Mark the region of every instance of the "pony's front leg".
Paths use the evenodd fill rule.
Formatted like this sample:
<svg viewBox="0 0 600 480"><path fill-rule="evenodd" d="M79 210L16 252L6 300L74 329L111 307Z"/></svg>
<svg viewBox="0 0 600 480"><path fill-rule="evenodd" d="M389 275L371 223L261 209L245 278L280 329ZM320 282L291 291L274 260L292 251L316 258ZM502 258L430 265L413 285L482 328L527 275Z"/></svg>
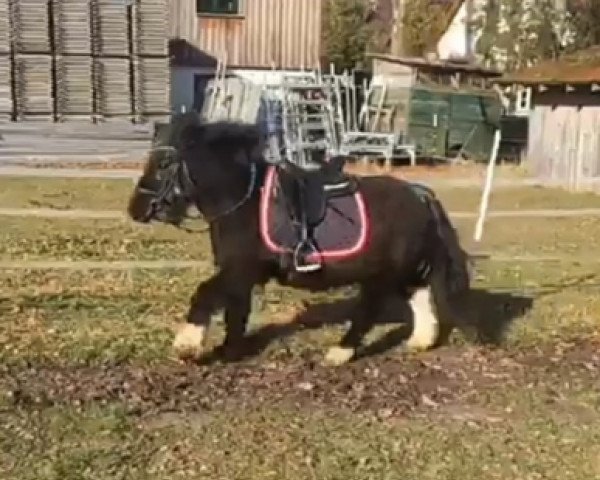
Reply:
<svg viewBox="0 0 600 480"><path fill-rule="evenodd" d="M338 346L331 347L325 357L325 363L332 366L339 366L348 362L354 358L358 349L362 346L363 339L373 326L381 309L381 305L385 297L379 286L378 281L371 284L362 284L358 310L353 314L350 327Z"/></svg>
<svg viewBox="0 0 600 480"><path fill-rule="evenodd" d="M212 315L222 304L223 300L221 290L222 273L220 272L200 284L191 298L187 319L187 323L180 329L175 338L173 343L173 347L177 355L183 359L199 359L203 353L205 339Z"/></svg>

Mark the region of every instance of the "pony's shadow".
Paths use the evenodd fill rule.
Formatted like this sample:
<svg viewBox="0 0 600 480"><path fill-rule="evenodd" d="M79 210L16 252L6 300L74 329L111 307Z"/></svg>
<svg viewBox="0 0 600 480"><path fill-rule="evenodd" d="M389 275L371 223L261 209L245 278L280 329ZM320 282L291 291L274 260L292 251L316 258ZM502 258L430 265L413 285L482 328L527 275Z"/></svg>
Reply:
<svg viewBox="0 0 600 480"><path fill-rule="evenodd" d="M499 346L512 323L532 308L533 298L502 292L494 292L481 289L472 289L461 307L462 322L455 327L463 332L467 340L473 343ZM216 349L201 360L201 364L232 360L238 361L259 355L274 341L288 337L302 330L313 329L346 323L357 306L357 298L351 297L329 302L309 305L289 322L278 324L267 324L250 333L245 339L243 350L237 353L235 359L227 358L220 349ZM402 344L411 334L412 313L408 304L404 299L399 297L388 299L376 324L398 324L398 327L391 330L358 352L358 357L363 357L381 354ZM451 332L442 332L439 344L444 343Z"/></svg>
<svg viewBox="0 0 600 480"><path fill-rule="evenodd" d="M505 292L495 292L482 289L472 289L458 311L461 316L459 324L454 327L461 332L469 343L492 346L500 346L514 321L526 314L533 306L534 298ZM387 319L404 325L390 331L363 349L358 355L362 357L381 354L400 345L410 336L411 330L412 313L406 304L402 306L396 304L394 309L390 312L388 307ZM447 343L451 330L442 330L437 346ZM397 318L401 311L400 308L405 308L402 319Z"/></svg>
<svg viewBox="0 0 600 480"><path fill-rule="evenodd" d="M260 327L246 335L241 351L236 352L235 358L228 358L221 349L217 348L200 359L200 364L208 364L218 361L239 361L260 355L275 341L289 337L303 330L318 329L330 325L340 325L347 321L357 302L356 298L345 298L330 302L308 305L305 310L296 314L289 322L281 323L270 323Z"/></svg>

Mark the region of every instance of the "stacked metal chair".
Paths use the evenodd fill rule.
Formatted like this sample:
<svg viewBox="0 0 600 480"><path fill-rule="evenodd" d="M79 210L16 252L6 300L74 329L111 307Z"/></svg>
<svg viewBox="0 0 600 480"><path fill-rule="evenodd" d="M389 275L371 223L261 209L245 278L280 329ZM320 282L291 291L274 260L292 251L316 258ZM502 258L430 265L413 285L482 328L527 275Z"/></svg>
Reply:
<svg viewBox="0 0 600 480"><path fill-rule="evenodd" d="M335 154L339 147L339 125L333 101L333 94L331 85L323 81L319 74L302 76L284 77L281 86L281 90L283 149L287 160L304 169L312 169L317 168L327 155Z"/></svg>

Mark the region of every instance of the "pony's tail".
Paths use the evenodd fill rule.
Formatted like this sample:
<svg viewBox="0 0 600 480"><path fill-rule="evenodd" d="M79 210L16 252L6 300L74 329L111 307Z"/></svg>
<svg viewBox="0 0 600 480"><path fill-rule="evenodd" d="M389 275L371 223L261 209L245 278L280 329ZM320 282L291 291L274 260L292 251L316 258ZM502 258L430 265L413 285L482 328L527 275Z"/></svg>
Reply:
<svg viewBox="0 0 600 480"><path fill-rule="evenodd" d="M445 272L444 279L447 292L452 297L462 294L469 290L470 284L469 261L470 261L468 253L461 247L457 233L452 224L444 208L438 199L435 198L430 200L436 223L438 236L440 241L438 260L442 262Z"/></svg>
<svg viewBox="0 0 600 480"><path fill-rule="evenodd" d="M436 239L433 243L431 270L429 284L431 288L440 328L436 344L441 344L446 341L454 327L458 327L470 336L471 325L472 321L469 304L470 279L469 268L469 257L467 253L460 245L458 235L451 223L445 210L437 198L430 198L429 202L434 218L434 234Z"/></svg>
<svg viewBox="0 0 600 480"><path fill-rule="evenodd" d="M446 211L438 199L433 199L432 206L435 212L438 226L438 233L446 251L446 283L449 292L453 294L460 294L465 292L469 289L471 281L469 271L470 263L469 254L461 247L458 234L449 219Z"/></svg>

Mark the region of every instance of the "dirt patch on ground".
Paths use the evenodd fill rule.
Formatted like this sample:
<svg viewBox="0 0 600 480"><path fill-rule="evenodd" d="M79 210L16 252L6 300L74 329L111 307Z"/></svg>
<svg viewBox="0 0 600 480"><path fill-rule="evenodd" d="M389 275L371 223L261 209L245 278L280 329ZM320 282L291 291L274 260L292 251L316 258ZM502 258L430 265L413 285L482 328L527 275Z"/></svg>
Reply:
<svg viewBox="0 0 600 480"><path fill-rule="evenodd" d="M525 387L551 389L568 381L599 389L600 356L596 342L583 342L576 344L563 344L542 350L509 352L501 349L444 347L432 352L412 356L364 358L342 368L325 368L314 357L293 361L242 362L237 364L185 365L173 363L153 366L107 365L103 367L67 367L51 366L3 369L0 379L0 387L15 404L45 407L56 405L79 406L90 403L123 402L132 413L147 416L181 411L198 412L237 407L284 404L369 413L385 418L400 418L408 415L434 411L460 415L471 400L495 388Z"/></svg>

